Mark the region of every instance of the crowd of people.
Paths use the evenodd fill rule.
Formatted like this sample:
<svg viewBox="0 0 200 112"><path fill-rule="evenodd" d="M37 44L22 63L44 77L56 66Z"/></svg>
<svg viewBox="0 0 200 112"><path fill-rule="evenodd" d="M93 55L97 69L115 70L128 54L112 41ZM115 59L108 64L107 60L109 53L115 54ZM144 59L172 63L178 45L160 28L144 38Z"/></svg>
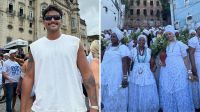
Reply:
<svg viewBox="0 0 200 112"><path fill-rule="evenodd" d="M168 25L164 27L145 29L125 29L113 28L102 32L101 55L102 59L101 64L101 96L103 108L102 112L156 112L160 111L167 112L196 112L200 111L200 85L199 81L200 75L200 23L197 23L195 29L189 29L189 31L186 38L181 35L181 31L177 30L172 26Z"/></svg>

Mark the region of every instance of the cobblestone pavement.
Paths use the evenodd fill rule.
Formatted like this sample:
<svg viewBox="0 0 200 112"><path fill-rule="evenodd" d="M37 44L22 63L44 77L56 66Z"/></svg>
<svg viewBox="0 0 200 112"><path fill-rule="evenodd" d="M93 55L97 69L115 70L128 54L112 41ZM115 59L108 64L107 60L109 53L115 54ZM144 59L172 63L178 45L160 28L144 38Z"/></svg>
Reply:
<svg viewBox="0 0 200 112"><path fill-rule="evenodd" d="M16 112L20 112L20 101L17 97L17 99L15 107ZM6 112L6 103L4 102L5 103L0 103L0 112Z"/></svg>

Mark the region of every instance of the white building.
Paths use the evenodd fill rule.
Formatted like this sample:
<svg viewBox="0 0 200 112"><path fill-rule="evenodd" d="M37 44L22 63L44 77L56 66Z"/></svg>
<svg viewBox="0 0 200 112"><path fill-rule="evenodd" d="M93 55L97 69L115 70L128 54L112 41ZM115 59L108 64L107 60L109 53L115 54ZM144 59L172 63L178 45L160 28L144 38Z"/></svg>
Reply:
<svg viewBox="0 0 200 112"><path fill-rule="evenodd" d="M124 6L121 2L121 0L101 0L101 28L102 32L104 30L110 29L114 27L117 27L122 28L124 23L124 18L123 20L125 13L125 4Z"/></svg>

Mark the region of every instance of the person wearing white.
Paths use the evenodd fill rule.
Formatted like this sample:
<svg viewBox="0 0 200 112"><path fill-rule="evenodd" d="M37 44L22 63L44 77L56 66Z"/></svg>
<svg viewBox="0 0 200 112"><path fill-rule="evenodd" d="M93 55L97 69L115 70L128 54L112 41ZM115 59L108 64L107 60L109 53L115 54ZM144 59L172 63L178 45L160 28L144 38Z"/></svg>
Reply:
<svg viewBox="0 0 200 112"><path fill-rule="evenodd" d="M129 80L129 98L128 96L129 102L128 111L131 112L157 112L159 109L159 100L157 88L155 78L154 80L154 76L150 68L150 66L151 50L147 47L147 43L146 36L144 35L139 35L138 38L138 46L132 49L131 53L132 59L132 60L134 63L132 72L130 73Z"/></svg>
<svg viewBox="0 0 200 112"><path fill-rule="evenodd" d="M127 46L123 45L120 44L120 41L123 37L123 33L117 28L113 28L112 31L111 39L112 43L106 50L102 61L101 68L101 88L102 102L104 106L103 111L104 112L127 112L127 106L128 106L127 102L128 98L127 88L127 81L128 76L127 75L128 69L127 65L128 57L130 54L130 52Z"/></svg>
<svg viewBox="0 0 200 112"><path fill-rule="evenodd" d="M86 112L87 110L85 102L85 98L83 94L82 85L82 79L86 89L90 102L90 112L98 112L98 106L96 92L95 83L93 75L89 67L85 54L83 46L80 42L79 38L73 36L62 34L60 30L62 22L62 11L54 5L49 5L43 12L43 21L44 25L47 30L47 35L34 42L30 46L30 57L28 63L26 74L23 79L22 84L21 112L25 112L26 108L27 101L29 99L33 85L34 83L34 90L36 98L34 102L32 107L32 111L37 112Z"/></svg>
<svg viewBox="0 0 200 112"><path fill-rule="evenodd" d="M189 53L191 65L193 75L197 76L200 81L200 23L197 23L196 27L197 35L193 37L188 41L189 49ZM196 87L191 89L194 91L192 91L193 93L193 99L195 106L196 109L200 109L200 83L198 82L193 82L193 88L196 84ZM192 32L191 30L190 32L192 33ZM196 31L193 31L193 33L194 32Z"/></svg>
<svg viewBox="0 0 200 112"><path fill-rule="evenodd" d="M3 69L3 76L5 79L6 95L6 111L8 112L12 112L14 108L11 108L11 103L14 95L16 98L16 92L17 86L21 73L21 69L20 65L16 62L14 58L16 55L16 50L10 50L9 52L10 58L11 59L9 59L4 62Z"/></svg>
<svg viewBox="0 0 200 112"><path fill-rule="evenodd" d="M175 35L174 27L170 25L169 25L165 27L165 31L164 33L169 42L169 44L166 49L166 52L167 56L165 61L166 65L164 64L160 61L161 68L160 70L159 87L160 93L159 91L160 96L161 106L164 112L194 112L194 107L191 96L190 97L189 89L187 69L185 64L184 61L186 61L187 52L188 46L179 41L176 40Z"/></svg>

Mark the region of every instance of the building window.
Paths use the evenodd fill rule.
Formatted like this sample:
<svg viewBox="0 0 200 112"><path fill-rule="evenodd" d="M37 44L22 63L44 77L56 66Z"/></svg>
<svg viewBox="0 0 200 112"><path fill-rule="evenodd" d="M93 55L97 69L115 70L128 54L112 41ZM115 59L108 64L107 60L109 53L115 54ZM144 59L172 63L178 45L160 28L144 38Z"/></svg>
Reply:
<svg viewBox="0 0 200 112"><path fill-rule="evenodd" d="M41 5L41 14L42 16L42 12L46 9L48 5L44 3Z"/></svg>
<svg viewBox="0 0 200 112"><path fill-rule="evenodd" d="M140 0L137 0L136 2L138 7L140 4Z"/></svg>
<svg viewBox="0 0 200 112"><path fill-rule="evenodd" d="M7 43L11 42L12 40L12 38L11 37L7 37L6 42Z"/></svg>
<svg viewBox="0 0 200 112"><path fill-rule="evenodd" d="M30 22L29 25L30 28L32 28L32 22Z"/></svg>
<svg viewBox="0 0 200 112"><path fill-rule="evenodd" d="M13 4L11 2L9 5L9 13L12 13L13 11Z"/></svg>
<svg viewBox="0 0 200 112"><path fill-rule="evenodd" d="M107 13L108 12L108 8L105 6L102 7L105 8L105 12Z"/></svg>
<svg viewBox="0 0 200 112"><path fill-rule="evenodd" d="M134 1L132 0L130 0L130 6L133 6L134 5Z"/></svg>
<svg viewBox="0 0 200 112"><path fill-rule="evenodd" d="M29 6L32 6L32 0L29 0Z"/></svg>
<svg viewBox="0 0 200 112"><path fill-rule="evenodd" d="M147 10L145 8L143 11L144 16L147 16Z"/></svg>
<svg viewBox="0 0 200 112"><path fill-rule="evenodd" d="M147 0L143 1L143 5L146 6L147 5L147 1L145 1Z"/></svg>
<svg viewBox="0 0 200 112"><path fill-rule="evenodd" d="M32 18L33 18L33 11L30 11L29 13L29 17Z"/></svg>
<svg viewBox="0 0 200 112"><path fill-rule="evenodd" d="M189 0L184 0L185 7L186 6L190 5L189 4Z"/></svg>
<svg viewBox="0 0 200 112"><path fill-rule="evenodd" d="M137 15L140 15L140 9L137 9Z"/></svg>
<svg viewBox="0 0 200 112"><path fill-rule="evenodd" d="M133 15L133 9L130 9L130 15Z"/></svg>
<svg viewBox="0 0 200 112"><path fill-rule="evenodd" d="M150 1L150 6L153 6L153 1Z"/></svg>
<svg viewBox="0 0 200 112"><path fill-rule="evenodd" d="M156 2L157 6L161 5L159 3L159 1Z"/></svg>
<svg viewBox="0 0 200 112"><path fill-rule="evenodd" d="M23 16L23 9L24 8L20 7L19 16Z"/></svg>
<svg viewBox="0 0 200 112"><path fill-rule="evenodd" d="M153 10L150 10L150 15L153 16L154 14Z"/></svg>
<svg viewBox="0 0 200 112"><path fill-rule="evenodd" d="M160 16L160 11L158 9L156 13L157 18L161 17Z"/></svg>
<svg viewBox="0 0 200 112"><path fill-rule="evenodd" d="M76 29L76 19L74 18L72 18L71 25L72 29Z"/></svg>

